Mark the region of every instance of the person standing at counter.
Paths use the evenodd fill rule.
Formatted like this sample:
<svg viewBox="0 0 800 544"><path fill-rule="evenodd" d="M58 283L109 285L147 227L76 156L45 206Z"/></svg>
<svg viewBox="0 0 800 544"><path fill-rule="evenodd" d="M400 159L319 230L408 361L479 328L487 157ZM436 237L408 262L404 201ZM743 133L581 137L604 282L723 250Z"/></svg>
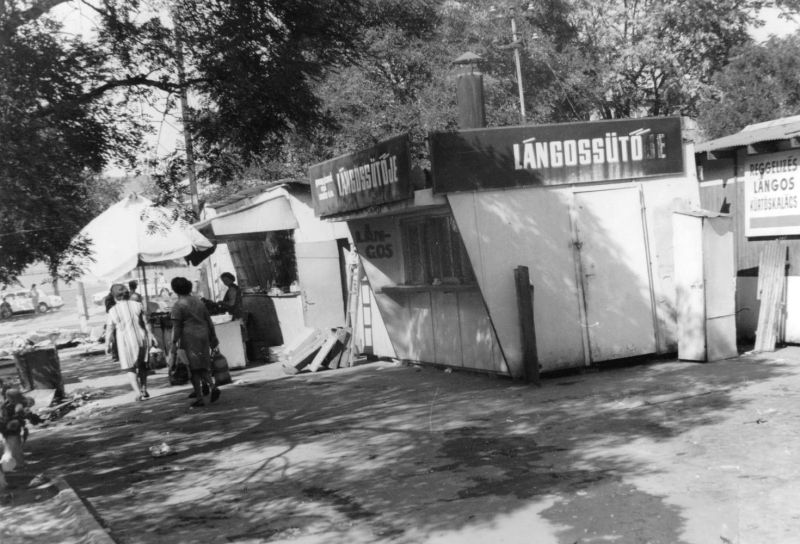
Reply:
<svg viewBox="0 0 800 544"><path fill-rule="evenodd" d="M137 292L138 284L138 280L129 280L128 284L130 295L129 299L133 301L143 303L143 299L141 295Z"/></svg>
<svg viewBox="0 0 800 544"><path fill-rule="evenodd" d="M110 288L116 303L108 310L107 329L107 335L111 338L114 334L121 368L127 372L132 387L137 396L137 400L145 400L150 396L147 390L147 357L148 347L157 345L149 324L144 316L144 310L141 303L128 300L129 292L123 284L115 284ZM107 352L111 352L111 346L107 344Z"/></svg>
<svg viewBox="0 0 800 544"><path fill-rule="evenodd" d="M211 349L217 347L219 343L210 315L204 303L198 298L191 296L192 284L188 279L181 277L172 278L171 285L172 290L179 298L172 307L171 316L173 326L172 341L174 354L180 348L186 353L196 400L191 406L196 407L206 406L200 386L205 382L211 386L210 402L214 402L220 397L220 390L213 382L211 375Z"/></svg>
<svg viewBox="0 0 800 544"><path fill-rule="evenodd" d="M220 275L220 279L227 288L227 290L223 298L220 302L221 306L236 319L241 318L242 316L242 295L241 290L235 282L235 276L229 272L225 272Z"/></svg>

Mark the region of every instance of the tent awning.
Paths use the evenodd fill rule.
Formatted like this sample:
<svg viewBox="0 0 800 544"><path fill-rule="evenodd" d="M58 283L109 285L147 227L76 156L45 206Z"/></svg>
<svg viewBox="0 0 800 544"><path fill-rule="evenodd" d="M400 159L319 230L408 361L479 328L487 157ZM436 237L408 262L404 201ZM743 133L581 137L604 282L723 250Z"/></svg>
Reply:
<svg viewBox="0 0 800 544"><path fill-rule="evenodd" d="M232 211L226 212L194 224L194 227L210 239L221 241L281 230L290 230L298 228L298 222L292 210L289 200L284 196L274 198Z"/></svg>

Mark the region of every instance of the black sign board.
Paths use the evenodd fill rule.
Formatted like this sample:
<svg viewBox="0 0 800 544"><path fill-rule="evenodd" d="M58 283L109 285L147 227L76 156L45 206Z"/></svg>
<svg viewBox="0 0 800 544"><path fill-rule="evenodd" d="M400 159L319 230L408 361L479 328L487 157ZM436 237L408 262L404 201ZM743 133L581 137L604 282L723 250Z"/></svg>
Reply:
<svg viewBox="0 0 800 544"><path fill-rule="evenodd" d="M430 134L434 193L440 193L494 189L512 187L556 185L619 180L684 173L680 117L665 117L528 126L469 130Z"/></svg>
<svg viewBox="0 0 800 544"><path fill-rule="evenodd" d="M310 167L308 173L316 216L322 217L366 208L411 197L410 162L408 135L402 135L382 142L371 148L329 160Z"/></svg>

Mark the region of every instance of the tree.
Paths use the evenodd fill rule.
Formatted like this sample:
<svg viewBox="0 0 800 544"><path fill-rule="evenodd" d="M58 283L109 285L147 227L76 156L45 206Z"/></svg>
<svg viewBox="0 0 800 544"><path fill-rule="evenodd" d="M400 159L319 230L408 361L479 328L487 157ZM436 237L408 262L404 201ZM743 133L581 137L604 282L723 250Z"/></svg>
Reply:
<svg viewBox="0 0 800 544"><path fill-rule="evenodd" d="M365 30L363 62L328 74L318 91L337 126L319 132L311 142L303 141L297 147L313 162L369 146L395 133L410 131L417 156L426 157L425 136L429 130L448 130L456 127L455 88L451 61L467 50L482 56L488 126L500 126L520 123L516 73L512 51L510 20L513 15L523 52L521 60L528 123L547 123L607 118L670 115L699 116L709 103L704 101L721 81L714 78L742 48L751 43L747 28L758 25L758 9L775 5L789 13L798 11L797 1L773 2L729 0L690 2L683 0L658 1L582 0L543 0L536 2L465 0L458 2L435 2L424 5L428 11L423 22L405 26L400 18Z"/></svg>
<svg viewBox="0 0 800 544"><path fill-rule="evenodd" d="M107 164L116 158L133 159L143 128L126 108L131 102L149 99L154 92L177 93L187 86L201 102L188 129L194 133L212 179L223 179L227 157L233 153L247 164L256 154L279 148L288 133L307 133L327 121L312 90L312 83L328 66L348 64L358 57L362 4L359 0L293 0L262 2L179 0L170 3L171 13L164 13L160 2L104 0L82 2L95 10L98 21L97 35L90 40L62 35L60 26L47 12L66 0L0 0L0 140L11 143L0 157L2 252L0 256L0 282L10 282L27 265L40 259L52 264L77 248L70 245L79 228L92 218L92 182ZM181 51L187 76L183 81L176 77Z"/></svg>
<svg viewBox="0 0 800 544"><path fill-rule="evenodd" d="M542 11L536 11L524 21L523 33L533 30L540 38L528 41L528 61L553 72L547 89L550 96L558 95L569 101L568 108L554 100L550 109L554 117L603 118L673 115L698 116L701 98L713 83L713 75L728 63L732 50L750 42L748 27L758 23L758 12L763 6L780 4L786 10L797 11L797 2L763 2L759 0L641 0L637 1L601 0L576 0L566 12L568 17L562 18L564 31L552 39L538 23Z"/></svg>
<svg viewBox="0 0 800 544"><path fill-rule="evenodd" d="M714 96L714 75L731 61L731 53L748 44L747 29L764 5L797 11L799 0L542 0L529 4L506 0L216 0L82 0L97 13L98 29L94 38L65 37L47 11L67 0L0 0L0 138L12 143L0 158L1 228L0 281L7 281L34 259L63 260L79 227L88 221L97 173L114 158L132 159L143 128L125 107L163 92L173 98L188 89L195 100L187 128L195 140L205 180L219 185L244 174L303 175L308 164L364 147L398 132L412 132L415 157L426 158L425 133L456 127L451 60L469 49L485 58L487 115L490 126L518 123L517 82L510 42L509 9L517 23L528 122L538 123L648 115L698 115L703 96ZM180 200L181 163L174 161L163 179L175 189L164 198Z"/></svg>
<svg viewBox="0 0 800 544"><path fill-rule="evenodd" d="M3 2L0 18L0 139L4 143L0 157L0 284L9 284L28 264L43 260L53 274L67 254L84 250L83 245L73 239L82 226L90 220L104 202L97 188L97 174L112 157L126 158L126 151L138 142L136 123L128 114L116 111L115 105L108 99L86 97L87 85L103 71L103 62L90 48L75 40L64 40L57 35L59 26L46 18L28 19L30 11L17 11L15 3Z"/></svg>
<svg viewBox="0 0 800 544"><path fill-rule="evenodd" d="M432 50L427 41L438 20L434 7L439 3L426 0L365 0L357 4L337 3L331 9L343 20L341 31L330 25L337 18L320 8L323 4L312 2L320 19L308 17L286 37L299 43L276 49L276 57L244 84L241 75L247 54L234 60L226 57L212 63L201 62L219 48L227 51L253 41L249 35L223 47L207 37L232 34L225 22L231 14L203 18L202 25L191 19L182 28L194 53L186 61L192 67L187 77L194 82L205 80L203 73L214 73L207 83L196 83L192 91L208 98L192 114L201 160L200 176L215 185L214 194L221 195L260 181L304 176L307 166L340 150L353 150L353 145L370 144L394 127L405 127L412 124L402 108L408 107L409 99L395 101L395 107L386 109L385 95L402 94L401 87L407 88L407 99L429 78L427 71L415 72L415 68L429 69L428 61L420 62L425 53ZM369 125L355 126L368 118L364 115L348 116L346 110L379 111L386 121L381 130L374 133ZM164 164L160 182L165 186L177 182L185 173L175 166L181 159ZM347 37L348 43L327 37L334 30ZM304 44L303 63L296 62L298 44ZM291 68L291 75L275 67L276 62ZM225 115L217 103L225 103ZM399 47L394 38L405 41ZM201 30L211 25L214 30ZM338 44L338 53L331 44ZM233 28L244 26L238 22Z"/></svg>
<svg viewBox="0 0 800 544"><path fill-rule="evenodd" d="M772 38L763 44L750 44L734 51L730 63L715 75L712 90L705 96L701 106L698 121L709 139L735 133L750 124L800 113L800 36L793 35L783 38Z"/></svg>

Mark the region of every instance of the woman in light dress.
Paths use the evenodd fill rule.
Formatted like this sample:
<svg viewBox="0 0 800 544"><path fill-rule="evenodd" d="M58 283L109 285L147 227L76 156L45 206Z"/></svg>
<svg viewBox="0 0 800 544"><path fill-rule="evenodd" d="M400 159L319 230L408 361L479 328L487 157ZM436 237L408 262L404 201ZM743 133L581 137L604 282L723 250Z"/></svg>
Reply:
<svg viewBox="0 0 800 544"><path fill-rule="evenodd" d="M108 338L115 332L120 366L127 374L132 388L136 394L136 399L141 401L150 397L147 388L147 365L148 347L158 345L144 313L143 305L139 302L129 300L129 290L122 284L115 284L110 288L116 304L108 310L107 326L106 330ZM111 347L107 344L107 354Z"/></svg>

